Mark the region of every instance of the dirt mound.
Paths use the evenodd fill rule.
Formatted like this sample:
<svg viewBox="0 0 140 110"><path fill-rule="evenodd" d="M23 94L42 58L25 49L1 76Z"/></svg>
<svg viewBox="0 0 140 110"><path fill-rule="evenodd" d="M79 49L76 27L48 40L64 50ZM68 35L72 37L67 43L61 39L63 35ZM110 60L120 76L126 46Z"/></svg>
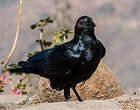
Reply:
<svg viewBox="0 0 140 110"><path fill-rule="evenodd" d="M117 97L123 94L123 90L118 79L118 78L115 73L113 73L102 61L94 74L93 74L91 78L84 83L80 83L76 88L79 94L83 100L94 100L96 99L101 100L108 99L112 98ZM63 94L63 91L60 92L55 90L50 87L49 80L41 77L39 81L39 84L37 92L34 96L32 96L28 102L28 103L32 104L30 103L50 102L56 102L65 101ZM73 101L77 100L76 96L75 95L71 89L71 100ZM35 91L37 90L32 90Z"/></svg>

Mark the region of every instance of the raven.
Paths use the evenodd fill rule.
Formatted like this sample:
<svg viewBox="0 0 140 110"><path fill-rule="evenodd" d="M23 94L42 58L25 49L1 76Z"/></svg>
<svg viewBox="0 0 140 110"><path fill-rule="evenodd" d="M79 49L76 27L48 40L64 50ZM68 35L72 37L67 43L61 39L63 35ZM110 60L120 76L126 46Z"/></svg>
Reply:
<svg viewBox="0 0 140 110"><path fill-rule="evenodd" d="M54 48L44 50L30 57L25 61L19 61L18 64L19 67L15 69L11 69L10 72L23 72L27 74L32 73L37 74L50 80L50 85L53 89L60 90L58 91L64 90L64 96L67 101L70 100L70 89L71 87L80 102L82 100L76 90L76 85L81 82L85 81L90 78L98 66L99 63L101 59L105 56L106 50L102 43L97 39L94 32L95 24L91 17L85 16L81 16L77 21L75 27L74 38L70 41L54 47Z"/></svg>

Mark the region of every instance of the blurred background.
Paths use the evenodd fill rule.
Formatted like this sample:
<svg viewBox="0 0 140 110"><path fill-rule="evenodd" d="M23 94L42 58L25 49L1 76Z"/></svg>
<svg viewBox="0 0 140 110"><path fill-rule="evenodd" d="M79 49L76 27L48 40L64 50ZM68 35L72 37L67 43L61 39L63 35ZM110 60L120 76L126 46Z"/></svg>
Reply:
<svg viewBox="0 0 140 110"><path fill-rule="evenodd" d="M22 25L18 44L15 52L10 62L11 63L17 63L18 60L24 60L27 58L27 54L32 51L39 50L40 46L34 41L39 38L39 31L32 31L29 26L41 19L39 18L50 16L54 20L54 24L49 24L46 29L47 31L47 40L52 40L53 34L56 30L61 28L65 26L74 29L75 22L80 16L85 15L91 16L94 20L96 24L96 30L95 30L97 38L103 42L107 49L107 54L103 60L118 76L122 85L125 89L132 88L136 88L140 87L140 53L139 49L140 49L139 43L140 39L140 0L35 0L23 0L23 8ZM6 58L13 44L15 36L18 17L18 6L19 0L0 0L0 62L5 61ZM0 65L0 70L2 69L2 65ZM68 38L72 40L72 37Z"/></svg>

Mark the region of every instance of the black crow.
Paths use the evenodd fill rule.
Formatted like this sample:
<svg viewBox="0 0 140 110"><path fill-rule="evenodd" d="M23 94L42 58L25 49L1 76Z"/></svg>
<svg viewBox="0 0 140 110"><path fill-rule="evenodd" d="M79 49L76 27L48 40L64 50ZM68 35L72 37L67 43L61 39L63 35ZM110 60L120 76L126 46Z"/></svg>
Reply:
<svg viewBox="0 0 140 110"><path fill-rule="evenodd" d="M80 102L82 100L75 89L77 84L88 79L89 79L96 69L97 68L100 61L105 55L106 51L105 48L101 42L97 39L94 32L95 24L91 17L85 16L81 16L77 21L76 25L75 26L74 38L70 41L54 47L50 49L44 50L34 55L27 59L27 61L22 61L18 62L18 64L19 68L9 70L11 71L9 72L24 72L28 74L31 73L37 74L50 80L50 84L52 88L58 90L63 90L64 88L64 96L66 100L70 100L70 89L71 87Z"/></svg>

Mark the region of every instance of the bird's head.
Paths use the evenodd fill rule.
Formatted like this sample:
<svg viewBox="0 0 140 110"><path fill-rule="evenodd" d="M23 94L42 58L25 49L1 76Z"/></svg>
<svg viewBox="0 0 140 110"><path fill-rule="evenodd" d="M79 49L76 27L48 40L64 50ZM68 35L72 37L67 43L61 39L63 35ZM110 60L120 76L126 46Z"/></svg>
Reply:
<svg viewBox="0 0 140 110"><path fill-rule="evenodd" d="M96 26L94 22L91 17L85 16L81 16L77 21L75 27L75 34L81 34L90 33L94 33L94 27Z"/></svg>

